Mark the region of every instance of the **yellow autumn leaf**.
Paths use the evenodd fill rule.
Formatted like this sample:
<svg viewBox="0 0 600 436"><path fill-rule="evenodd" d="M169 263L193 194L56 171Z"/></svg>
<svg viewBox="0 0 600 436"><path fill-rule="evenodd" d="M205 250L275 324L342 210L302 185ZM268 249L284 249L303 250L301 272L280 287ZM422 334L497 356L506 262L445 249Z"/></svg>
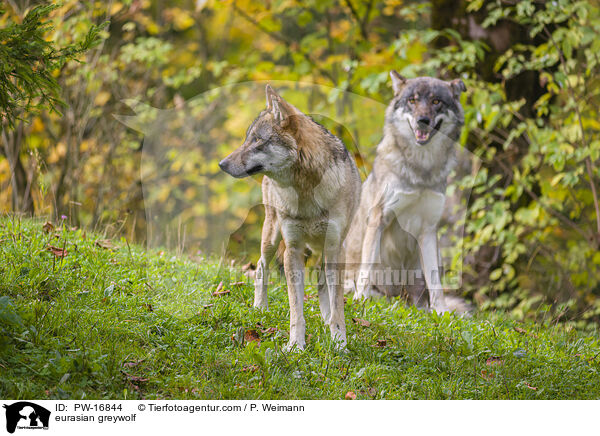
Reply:
<svg viewBox="0 0 600 436"><path fill-rule="evenodd" d="M107 103L111 96L109 92L105 91L100 91L96 96L94 100L94 104L97 106L103 106Z"/></svg>
<svg viewBox="0 0 600 436"><path fill-rule="evenodd" d="M123 9L123 4L121 3L113 3L110 9L110 15L114 15L116 14Z"/></svg>
<svg viewBox="0 0 600 436"><path fill-rule="evenodd" d="M552 187L556 186L565 175L565 173L560 173L553 177L550 183Z"/></svg>

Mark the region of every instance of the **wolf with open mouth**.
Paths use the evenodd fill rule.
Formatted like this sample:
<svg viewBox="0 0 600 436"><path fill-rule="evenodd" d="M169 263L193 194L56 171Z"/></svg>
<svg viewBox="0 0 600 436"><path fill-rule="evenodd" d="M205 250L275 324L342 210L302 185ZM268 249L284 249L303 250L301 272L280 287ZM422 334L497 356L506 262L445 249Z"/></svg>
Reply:
<svg viewBox="0 0 600 436"><path fill-rule="evenodd" d="M346 291L355 291L355 297L367 297L377 295L396 296L406 291L417 306L430 308L439 312L448 310L440 278L437 229L444 207L447 179L455 161L455 145L465 120L460 101L460 94L467 89L460 78L449 82L429 77L406 79L393 70L391 76L394 95L386 111L383 138L378 146L372 171L363 185L360 204L345 242L345 260L348 276L345 285ZM385 271L391 271L399 280L381 280Z"/></svg>

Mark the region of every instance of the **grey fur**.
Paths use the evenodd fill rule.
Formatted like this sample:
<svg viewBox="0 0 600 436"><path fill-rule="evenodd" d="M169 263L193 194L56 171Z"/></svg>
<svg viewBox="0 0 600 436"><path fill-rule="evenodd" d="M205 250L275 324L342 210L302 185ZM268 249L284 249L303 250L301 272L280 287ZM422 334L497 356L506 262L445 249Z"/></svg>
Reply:
<svg viewBox="0 0 600 436"><path fill-rule="evenodd" d="M464 121L464 114L459 100L461 92L466 90L461 80L448 82L428 77L405 79L394 71L390 74L395 95L386 109L383 140L379 143L372 172L363 185L360 204L345 242L345 257L347 276L346 289L355 291L357 296L364 297L380 294L392 296L408 292L417 306L426 307L430 305L437 311L448 310L440 285L435 283L438 273L437 227L443 206L448 176L455 162L455 144ZM401 285L393 283L375 283L372 272L386 270L415 272L415 280ZM428 299L421 258L427 260L430 281L434 289ZM361 282L361 277L366 278L366 282Z"/></svg>

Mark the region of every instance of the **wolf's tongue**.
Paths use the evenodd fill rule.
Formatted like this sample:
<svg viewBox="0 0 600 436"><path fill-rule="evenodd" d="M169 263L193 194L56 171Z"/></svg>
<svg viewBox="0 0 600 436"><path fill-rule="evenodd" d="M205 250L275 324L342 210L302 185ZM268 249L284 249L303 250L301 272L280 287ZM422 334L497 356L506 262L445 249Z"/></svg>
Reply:
<svg viewBox="0 0 600 436"><path fill-rule="evenodd" d="M415 132L416 139L419 141L423 141L427 140L429 136L429 132L424 130L418 129L416 129Z"/></svg>

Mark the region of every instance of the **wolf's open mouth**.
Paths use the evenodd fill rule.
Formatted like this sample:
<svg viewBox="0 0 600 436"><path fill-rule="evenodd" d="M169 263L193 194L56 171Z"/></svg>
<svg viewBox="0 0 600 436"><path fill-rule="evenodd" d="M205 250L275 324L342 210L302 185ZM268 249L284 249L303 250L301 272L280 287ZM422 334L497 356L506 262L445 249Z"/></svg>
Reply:
<svg viewBox="0 0 600 436"><path fill-rule="evenodd" d="M421 145L425 145L437 132L440 128L442 124L443 120L441 120L432 128L428 126L422 128L418 127L414 129L414 133L416 141Z"/></svg>

